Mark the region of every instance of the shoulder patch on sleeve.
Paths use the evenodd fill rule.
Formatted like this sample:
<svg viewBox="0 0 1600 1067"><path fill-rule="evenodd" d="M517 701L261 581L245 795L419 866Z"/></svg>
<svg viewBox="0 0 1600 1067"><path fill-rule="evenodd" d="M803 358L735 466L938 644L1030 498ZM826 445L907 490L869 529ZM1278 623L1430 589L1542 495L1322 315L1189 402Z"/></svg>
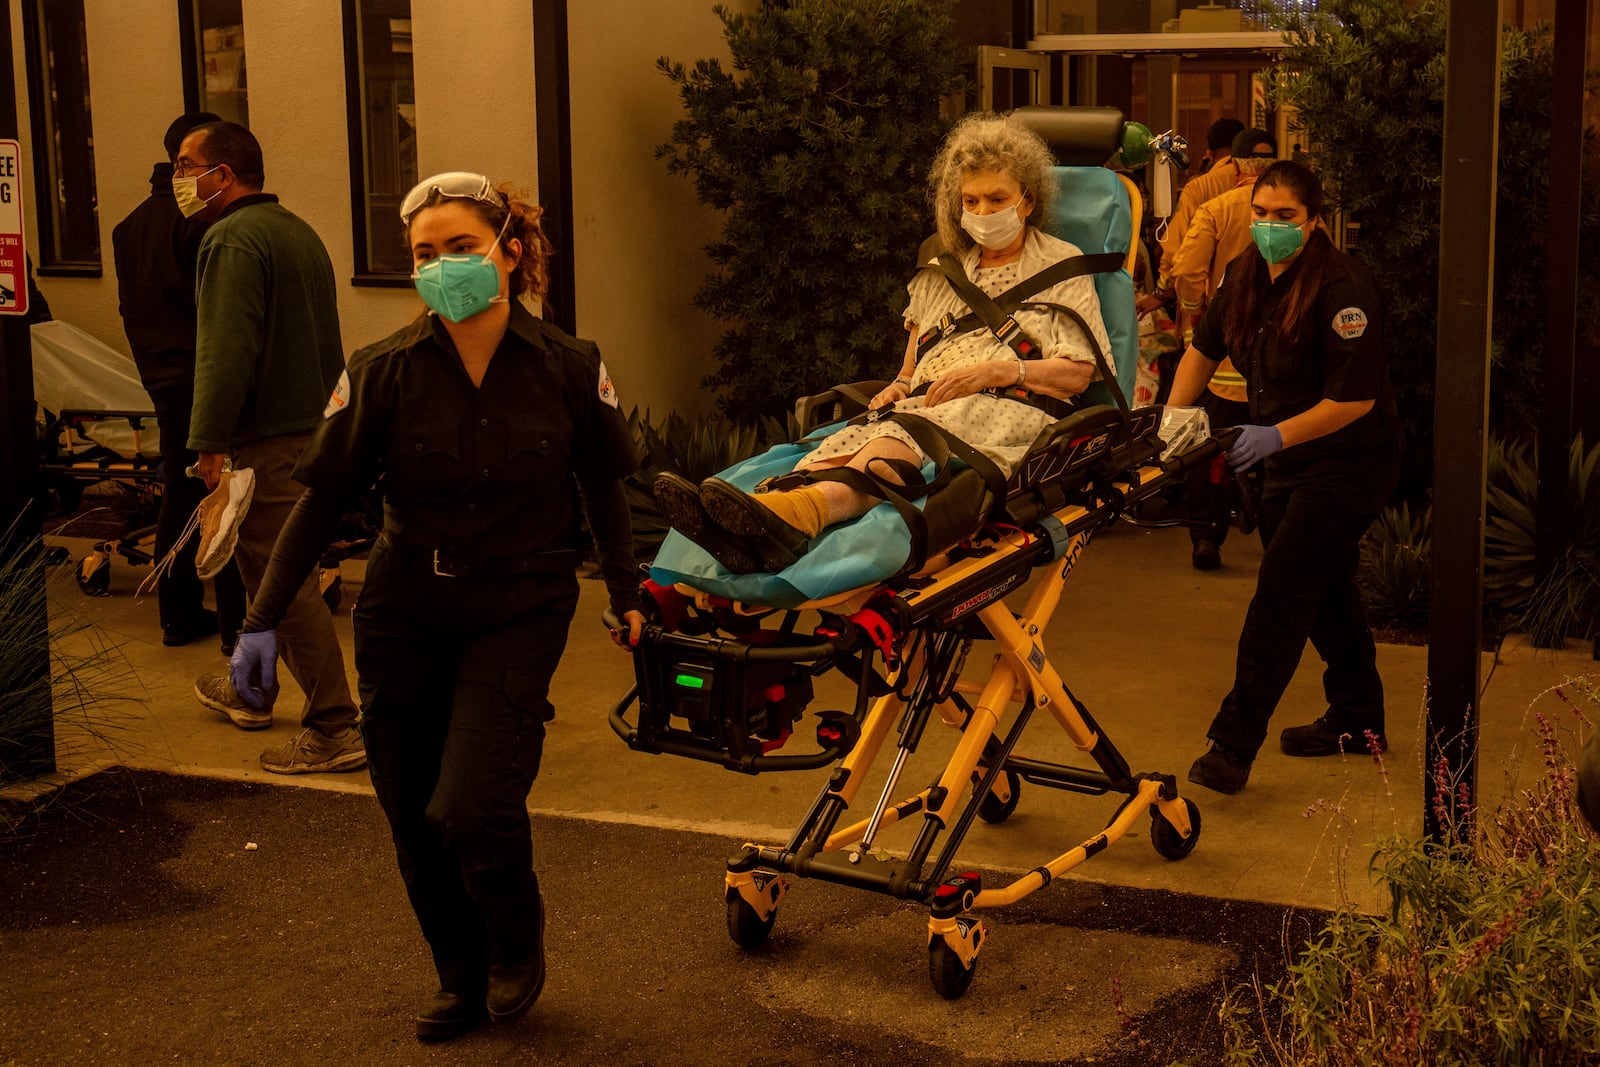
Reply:
<svg viewBox="0 0 1600 1067"><path fill-rule="evenodd" d="M1361 337L1368 325L1368 317L1361 308L1352 306L1339 310L1334 317L1331 324L1333 331L1344 340L1352 340Z"/></svg>
<svg viewBox="0 0 1600 1067"><path fill-rule="evenodd" d="M328 403L324 411L324 418L327 419L340 412L346 410L349 402L350 386L348 370L342 372Z"/></svg>
<svg viewBox="0 0 1600 1067"><path fill-rule="evenodd" d="M609 374L602 359L599 364L598 373L598 396L600 400L615 409L619 407L619 399Z"/></svg>

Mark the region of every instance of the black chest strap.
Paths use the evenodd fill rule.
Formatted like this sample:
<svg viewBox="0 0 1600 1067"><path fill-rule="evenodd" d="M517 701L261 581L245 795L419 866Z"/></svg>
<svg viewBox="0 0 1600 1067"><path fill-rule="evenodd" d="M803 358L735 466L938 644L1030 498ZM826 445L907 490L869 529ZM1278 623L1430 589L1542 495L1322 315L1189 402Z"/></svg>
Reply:
<svg viewBox="0 0 1600 1067"><path fill-rule="evenodd" d="M1119 253L1081 255L1060 260L1014 285L995 297L990 297L968 277L959 259L945 251L923 269L937 270L969 309L969 314L958 317L950 313L918 338L917 357L919 361L933 345L955 334L968 332L981 326L1016 353L1019 359L1041 358L1037 345L1020 327L1012 313L1031 297L1069 279L1089 274L1113 272L1122 268L1126 257ZM1093 334L1085 330L1086 335L1093 344Z"/></svg>

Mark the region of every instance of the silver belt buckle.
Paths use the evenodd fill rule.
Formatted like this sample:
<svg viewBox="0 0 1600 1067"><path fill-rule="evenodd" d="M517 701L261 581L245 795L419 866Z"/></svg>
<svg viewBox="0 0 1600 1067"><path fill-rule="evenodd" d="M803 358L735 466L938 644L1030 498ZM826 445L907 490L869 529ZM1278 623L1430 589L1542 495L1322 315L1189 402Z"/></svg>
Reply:
<svg viewBox="0 0 1600 1067"><path fill-rule="evenodd" d="M433 573L437 576L454 578L456 575L446 570L441 569L440 560L440 550L436 549L433 552Z"/></svg>

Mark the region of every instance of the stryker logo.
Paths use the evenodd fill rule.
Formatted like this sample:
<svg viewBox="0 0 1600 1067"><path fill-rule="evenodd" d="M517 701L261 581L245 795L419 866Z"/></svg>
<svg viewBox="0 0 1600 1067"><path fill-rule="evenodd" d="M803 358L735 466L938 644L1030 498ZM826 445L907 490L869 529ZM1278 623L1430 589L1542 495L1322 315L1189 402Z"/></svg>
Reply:
<svg viewBox="0 0 1600 1067"><path fill-rule="evenodd" d="M1067 577L1078 561L1089 540L1088 534L1076 534L1073 538L1068 550L1064 555L1060 575L1063 580Z"/></svg>

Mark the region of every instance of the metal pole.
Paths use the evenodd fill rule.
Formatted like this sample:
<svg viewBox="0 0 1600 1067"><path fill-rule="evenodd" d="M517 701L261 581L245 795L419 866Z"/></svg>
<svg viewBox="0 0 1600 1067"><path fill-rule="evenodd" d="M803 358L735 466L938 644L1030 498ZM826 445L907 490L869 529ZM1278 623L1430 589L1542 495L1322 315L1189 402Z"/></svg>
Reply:
<svg viewBox="0 0 1600 1067"><path fill-rule="evenodd" d="M1490 353L1501 43L1498 5L1455 0L1448 7L1435 406L1433 545L1427 716L1425 727L1424 819L1428 836L1435 841L1464 840L1468 831L1457 788L1465 786L1470 802L1476 803L1476 755L1481 617L1488 374ZM1448 788L1435 788L1441 773Z"/></svg>
<svg viewBox="0 0 1600 1067"><path fill-rule="evenodd" d="M7 574L6 615L15 622L0 639L8 644L6 655L17 659L19 671L0 695L0 781L23 780L54 772L55 761L48 638L48 621L40 543L40 515L34 501L37 488L35 410L29 325L23 316L0 315L0 383L0 557L0 572ZM18 127L12 45L11 10L9 3L0 14L0 139L17 139Z"/></svg>
<svg viewBox="0 0 1600 1067"><path fill-rule="evenodd" d="M1541 402L1537 439L1536 576L1542 582L1550 573L1568 540L1568 451L1574 433L1575 359L1577 320L1580 197L1583 148L1582 139L1585 47L1587 42L1587 0L1558 0L1555 17L1549 166L1546 309Z"/></svg>
<svg viewBox="0 0 1600 1067"><path fill-rule="evenodd" d="M569 333L576 334L575 245L571 148L570 86L566 0L533 0L538 201L544 210L542 224L556 251L549 266L549 293L551 321Z"/></svg>

